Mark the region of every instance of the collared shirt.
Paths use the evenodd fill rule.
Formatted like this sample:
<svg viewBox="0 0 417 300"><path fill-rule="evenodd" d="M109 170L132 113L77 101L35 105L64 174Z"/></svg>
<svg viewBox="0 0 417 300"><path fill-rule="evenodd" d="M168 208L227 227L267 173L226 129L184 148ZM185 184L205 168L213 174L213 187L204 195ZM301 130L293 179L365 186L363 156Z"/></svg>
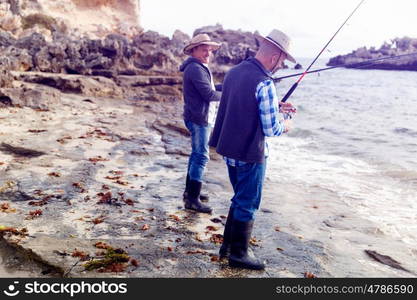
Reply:
<svg viewBox="0 0 417 300"><path fill-rule="evenodd" d="M267 137L279 136L283 134L285 130L285 126L282 121L278 120L279 110L278 103L279 101L276 90L275 86L272 80L269 79L259 83L256 90L256 98L258 101L259 113L262 126L263 134ZM225 157L224 158L225 162L229 165L235 167L243 166L247 163L245 162ZM265 140L265 156L267 157L269 153L268 146Z"/></svg>
<svg viewBox="0 0 417 300"><path fill-rule="evenodd" d="M208 124L212 127L214 126L218 109L219 105L219 102L215 101L209 103L208 122ZM207 67L207 70L209 70L211 82L211 86L214 92L215 90L216 92L215 83L214 85L213 75L210 70L208 64L202 64Z"/></svg>

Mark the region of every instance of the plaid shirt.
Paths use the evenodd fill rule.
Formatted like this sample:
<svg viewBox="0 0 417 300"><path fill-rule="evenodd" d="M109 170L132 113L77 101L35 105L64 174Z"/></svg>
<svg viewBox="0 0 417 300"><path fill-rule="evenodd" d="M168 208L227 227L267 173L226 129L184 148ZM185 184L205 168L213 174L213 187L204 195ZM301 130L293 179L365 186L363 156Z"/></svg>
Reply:
<svg viewBox="0 0 417 300"><path fill-rule="evenodd" d="M258 84L256 91L256 98L258 101L260 118L263 132L266 137L280 136L284 132L285 128L284 124L278 119L279 109L278 104L279 100L277 94L275 86L272 80L268 79ZM245 162L225 157L224 158L225 162L229 165L235 167L243 166L247 163ZM265 155L267 158L269 152L268 145L265 140Z"/></svg>

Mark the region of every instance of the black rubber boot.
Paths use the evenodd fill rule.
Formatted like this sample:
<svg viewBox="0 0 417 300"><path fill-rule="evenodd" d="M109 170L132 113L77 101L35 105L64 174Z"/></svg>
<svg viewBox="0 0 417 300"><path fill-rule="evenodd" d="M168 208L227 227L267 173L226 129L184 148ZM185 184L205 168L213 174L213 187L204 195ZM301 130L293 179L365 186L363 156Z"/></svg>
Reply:
<svg viewBox="0 0 417 300"><path fill-rule="evenodd" d="M183 200L185 204L188 202L188 196L189 184L190 178L188 173L187 172L186 182L185 189L183 195Z"/></svg>
<svg viewBox="0 0 417 300"><path fill-rule="evenodd" d="M202 183L198 181L193 180L189 180L188 198L185 202L185 208L188 209L194 210L198 212L206 213L211 214L212 210L210 207L205 205L201 203L199 199Z"/></svg>
<svg viewBox="0 0 417 300"><path fill-rule="evenodd" d="M261 270L265 269L265 264L248 251L250 238L251 236L254 221L244 222L233 220L232 224L231 245L231 253L229 257L229 266L233 267L256 270Z"/></svg>
<svg viewBox="0 0 417 300"><path fill-rule="evenodd" d="M223 235L223 242L220 248L219 253L220 259L227 258L228 258L230 254L231 236L231 230L233 219L233 211L235 211L231 208L230 207L226 222Z"/></svg>
<svg viewBox="0 0 417 300"><path fill-rule="evenodd" d="M190 178L188 174L187 175L186 180L186 184L185 189L183 195L183 201L186 202L187 202L188 198L188 194L189 184ZM209 196L206 194L200 194L200 196L199 197L202 202L208 202L209 200Z"/></svg>
<svg viewBox="0 0 417 300"><path fill-rule="evenodd" d="M200 197L199 197L202 202L209 202L209 198L208 194L200 194Z"/></svg>

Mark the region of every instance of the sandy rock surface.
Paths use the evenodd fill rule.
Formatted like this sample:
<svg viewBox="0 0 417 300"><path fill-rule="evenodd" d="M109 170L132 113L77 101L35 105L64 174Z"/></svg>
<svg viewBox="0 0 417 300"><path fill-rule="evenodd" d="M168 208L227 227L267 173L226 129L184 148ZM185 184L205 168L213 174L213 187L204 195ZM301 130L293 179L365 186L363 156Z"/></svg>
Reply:
<svg viewBox="0 0 417 300"><path fill-rule="evenodd" d="M0 193L2 241L3 253L12 248L21 253L20 264L14 264L6 254L3 258L9 276L23 271L32 276L51 276L88 277L94 276L147 277L220 277L235 276L258 277L302 277L306 270L319 274L324 271L313 257L322 255L320 246L274 230L275 219L269 210L259 212L259 225L254 233L253 248L270 263L267 272L236 271L227 267L227 262L219 262L217 257L231 193L224 164L214 152L208 167L207 180L203 188L211 195L210 205L215 209L213 215L198 214L184 209L182 199L189 148L188 134L182 122L182 102L167 101L161 102L90 97L80 94L69 94L53 89L59 96L57 101L44 103L43 108L4 105L0 110L1 129L0 134ZM110 247L121 255L127 255L128 259L109 269L101 268L86 271L86 263L103 259ZM278 245L288 251L287 255L301 260L304 264L293 265L293 259L283 259L282 251L277 250Z"/></svg>

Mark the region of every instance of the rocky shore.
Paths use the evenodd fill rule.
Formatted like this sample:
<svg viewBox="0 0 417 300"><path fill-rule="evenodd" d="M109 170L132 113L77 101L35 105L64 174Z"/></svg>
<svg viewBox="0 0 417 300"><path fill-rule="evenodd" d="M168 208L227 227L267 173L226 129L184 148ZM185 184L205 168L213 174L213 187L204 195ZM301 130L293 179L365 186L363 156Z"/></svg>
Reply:
<svg viewBox="0 0 417 300"><path fill-rule="evenodd" d="M0 25L0 277L328 277L340 273L353 258L345 258L341 263L332 261L332 249L319 238L346 219L340 212L331 195L319 188L306 192L310 201L299 201L290 185L266 178L269 185L264 194L263 205L258 214L251 247L267 261L267 270L263 272L230 269L217 255L232 192L223 160L212 152L204 187L211 197L209 204L215 209L213 215L198 214L184 209L182 199L188 155L190 150L189 137L182 120L182 79L177 67L186 58L181 50L191 37L179 31L169 38L152 31L130 31L128 36L118 32L91 37L64 28L44 17L32 19L32 26L22 31ZM214 55L212 69L218 83L229 68L256 52L257 46L254 33L228 30L219 25L197 29L195 33L206 32L224 45ZM320 211L319 218L306 221L300 210L312 210ZM12 17L16 20L19 10L18 1L6 1L14 5ZM367 270L367 266L359 266L359 271ZM323 226L322 217L328 221Z"/></svg>
<svg viewBox="0 0 417 300"><path fill-rule="evenodd" d="M389 43L387 42L382 45L379 49L372 47L369 49L363 47L353 51L350 54L337 56L330 59L327 64L328 66L351 65L350 67L356 68L355 64L359 64L365 61L383 58L384 57L390 57L409 54L416 54L399 58L383 60L371 65L361 66L361 69L370 69L393 70L417 71L417 39L415 38L403 37L405 38L396 38Z"/></svg>
<svg viewBox="0 0 417 300"><path fill-rule="evenodd" d="M65 33L54 27L46 35L37 27L19 34L0 29L0 119L2 124L0 137L0 277L207 277L298 277L327 274L315 257L323 255L321 246L281 230L270 218L272 211L266 208L260 211L259 224L251 244L268 262L268 272L250 272L229 269L226 261L219 261L217 254L220 245L231 194L224 163L214 152L208 167L206 190L211 196L210 204L214 209L213 215L204 215L185 210L182 201L186 166L190 149L188 133L182 122L182 79L177 68L185 58L181 50L190 37L178 31L170 39L151 31L139 33L130 37L113 33L98 39ZM225 45L215 55L212 68L218 82L230 67L254 53L257 46L253 33L225 30L219 25L197 29L210 34Z"/></svg>
<svg viewBox="0 0 417 300"><path fill-rule="evenodd" d="M252 242L255 249L269 261L268 272L252 272L231 270L226 263L218 260L217 253L221 240L231 192L223 162L214 153L208 168L206 188L211 196L210 204L214 209L214 215L197 214L183 209L182 198L189 145L188 135L181 121L182 106L180 100L164 96L158 101L138 99L130 100L91 95L94 89L79 89L79 93L67 92L35 83L27 83L15 79L15 85L24 84L36 91L42 91L36 103L4 104L0 110L0 119L2 123L0 153L0 210L1 254L6 273L1 275L11 277L26 272L30 276L100 277L104 276L121 277L302 277L306 271L322 276L325 272L315 259L323 252L319 246L280 230L277 223L270 224L271 211L267 209L260 211L259 224ZM80 83L97 79L78 75L14 73L15 78L61 78L62 82ZM171 83L157 87L179 88ZM302 262L294 265L294 260Z"/></svg>

